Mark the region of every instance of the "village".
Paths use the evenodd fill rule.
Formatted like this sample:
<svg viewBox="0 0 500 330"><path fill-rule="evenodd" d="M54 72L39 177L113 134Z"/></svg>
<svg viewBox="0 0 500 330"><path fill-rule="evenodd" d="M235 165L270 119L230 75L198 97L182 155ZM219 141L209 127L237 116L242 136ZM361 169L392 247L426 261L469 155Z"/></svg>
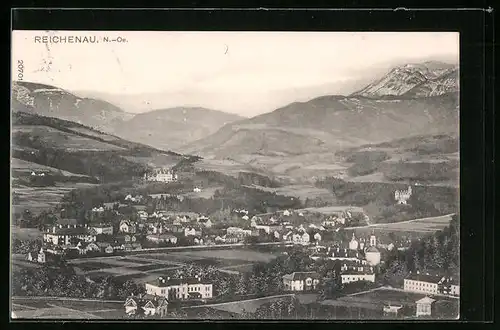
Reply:
<svg viewBox="0 0 500 330"><path fill-rule="evenodd" d="M280 248L281 254L286 255L292 251L300 251L311 260L313 266L281 276L282 293L317 293L328 279L321 276L314 265L329 262L339 266L335 273L339 285L368 284L374 290L380 287L381 270L392 251L405 251L413 243L409 237L391 236L378 237L374 232L358 235L348 228L355 218L368 220L366 214L357 214L349 208L321 217L308 210L287 209L265 214L252 214L246 209L231 209L226 219L212 219L207 215L158 209L149 213L143 207L145 196L128 194L124 199L93 207L90 211L90 222L82 224L60 216L52 226L44 227L42 248L28 252L26 258L30 263L49 264L61 259L67 260L82 259L90 260L110 256L126 256L139 253L168 253L176 248L213 249L219 247L228 248L242 246L251 248L261 245L272 245ZM141 284L145 292L136 296L132 294L124 302L124 317L169 317L169 304L180 302L210 304L218 299L212 280L201 273L191 276L172 277L167 274ZM459 296L459 284L457 278L443 272L421 272L415 271L406 277L402 286L394 290L425 295L410 304L415 307L410 314L415 317L429 317L433 315L433 305L443 297L447 299ZM178 178L171 171L157 171L154 175L144 176L147 181L173 182ZM405 304L397 304L388 302L380 308L384 315L398 317L405 308ZM412 192L410 186L407 190L394 192L396 204L405 204ZM200 193L203 188L195 186L193 192ZM158 194L152 198L163 198L164 194ZM111 214L113 221L107 220Z"/></svg>

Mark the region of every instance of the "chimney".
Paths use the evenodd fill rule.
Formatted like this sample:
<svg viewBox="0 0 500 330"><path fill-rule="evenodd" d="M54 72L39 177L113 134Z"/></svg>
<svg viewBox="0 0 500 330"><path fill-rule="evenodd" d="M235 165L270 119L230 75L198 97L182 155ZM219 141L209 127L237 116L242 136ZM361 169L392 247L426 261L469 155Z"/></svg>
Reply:
<svg viewBox="0 0 500 330"><path fill-rule="evenodd" d="M52 228L52 232L55 233L56 231L56 226L53 226Z"/></svg>
<svg viewBox="0 0 500 330"><path fill-rule="evenodd" d="M59 224L59 228L62 229L62 224Z"/></svg>
<svg viewBox="0 0 500 330"><path fill-rule="evenodd" d="M67 226L67 228L70 228L71 227L69 223Z"/></svg>

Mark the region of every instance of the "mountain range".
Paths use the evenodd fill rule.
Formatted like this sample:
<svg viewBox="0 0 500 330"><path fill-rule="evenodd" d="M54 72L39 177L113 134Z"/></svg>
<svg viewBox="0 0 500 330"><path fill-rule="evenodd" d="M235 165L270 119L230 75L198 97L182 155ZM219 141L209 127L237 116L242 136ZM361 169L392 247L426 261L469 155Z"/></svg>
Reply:
<svg viewBox="0 0 500 330"><path fill-rule="evenodd" d="M60 88L48 85L22 81L15 81L12 85L12 111L16 112L20 111L50 117L54 117L75 122L99 129L104 130L108 127L116 122L120 122L132 118L133 115L125 112L116 106L104 101L93 98L84 98L76 96L68 91Z"/></svg>
<svg viewBox="0 0 500 330"><path fill-rule="evenodd" d="M43 84L20 81L15 81L12 87L12 112L23 112L73 121L107 133L114 134L128 140L147 144L165 150L174 150L182 145L202 138L216 132L221 127L226 124L244 118L237 115L198 107L181 107L166 109L161 109L139 114L129 113L114 105L98 98L86 97L81 97L61 88Z"/></svg>
<svg viewBox="0 0 500 330"><path fill-rule="evenodd" d="M129 120L120 123L116 123L109 128L113 133L133 141L144 143L163 150L175 150L185 144L208 136L214 133L221 127L228 123L243 119L243 117L236 115L214 110L196 107L176 107L178 108L162 109L138 114Z"/></svg>
<svg viewBox="0 0 500 330"><path fill-rule="evenodd" d="M442 62L428 61L423 63L407 64L393 68L382 77L349 96L335 95L321 96L305 102L295 102L270 112L251 118L245 118L235 115L199 107L181 107L157 110L134 115L98 98L81 97L53 86L15 81L13 85L13 111L60 118L84 124L125 139L152 146L164 150L173 150L185 154L197 155L210 159L229 159L238 164L249 164L256 167L281 173L288 173L291 167L302 171L310 166L328 171L337 160L335 154L340 150L373 143L379 143L411 136L445 134L456 135L458 131L458 101L459 79L457 66Z"/></svg>
<svg viewBox="0 0 500 330"><path fill-rule="evenodd" d="M425 62L421 64L409 64L393 69L383 77L350 96L331 95L319 97L306 102L296 102L266 114L228 124L213 135L186 145L181 150L185 152L218 157L234 156L242 153L276 155L291 155L324 152L375 142L381 142L413 135L456 132L458 128L458 80L457 69L452 65L439 62Z"/></svg>

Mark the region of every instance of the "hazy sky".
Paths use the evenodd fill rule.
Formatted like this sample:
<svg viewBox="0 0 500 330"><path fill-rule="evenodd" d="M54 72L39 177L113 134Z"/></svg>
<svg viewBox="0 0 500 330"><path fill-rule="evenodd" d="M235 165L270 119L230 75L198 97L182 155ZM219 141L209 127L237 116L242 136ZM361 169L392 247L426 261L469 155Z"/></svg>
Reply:
<svg viewBox="0 0 500 330"><path fill-rule="evenodd" d="M458 61L459 33L406 33L258 32L126 32L14 31L12 41L13 79L17 79L17 61L22 60L24 64L23 80L49 84L73 91L87 91L119 95L110 98L127 111L142 111L153 108L189 105L206 107L241 114L247 116L272 110L276 106L326 93L339 94L351 92L357 82L364 80L378 70L385 70L393 63L420 61L430 59L446 59ZM99 43L42 43L35 40L35 36L95 36ZM120 36L128 42L104 42L102 37L113 39Z"/></svg>

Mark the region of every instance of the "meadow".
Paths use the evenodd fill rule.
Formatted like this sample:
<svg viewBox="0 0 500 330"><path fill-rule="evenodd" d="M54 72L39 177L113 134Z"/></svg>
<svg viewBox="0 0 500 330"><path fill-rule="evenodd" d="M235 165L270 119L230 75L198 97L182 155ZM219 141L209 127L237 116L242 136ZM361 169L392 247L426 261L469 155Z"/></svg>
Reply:
<svg viewBox="0 0 500 330"><path fill-rule="evenodd" d="M414 305L416 301L427 296L437 300L443 300L456 301L458 304L458 299L453 298L449 297L428 295L419 293L407 292L400 290L396 290L383 288L374 290L364 293L347 296L340 298L339 300L350 303L352 302L356 303L368 303L384 305L390 304L395 305Z"/></svg>
<svg viewBox="0 0 500 330"><path fill-rule="evenodd" d="M403 234L409 234L413 233L418 234L430 234L448 227L451 220L451 215L446 215L444 216L432 217L413 220L396 223L391 223L377 224L364 227L360 227L346 228L346 230L355 230L356 234L368 234L373 231L376 233L382 232L386 233Z"/></svg>
<svg viewBox="0 0 500 330"><path fill-rule="evenodd" d="M71 265L77 268L86 275L92 278L107 276L117 277L121 280L132 280L139 283L142 283L153 280L159 276L164 276L186 265L190 264L202 266L213 266L224 272L236 274L240 272L247 272L251 271L254 264L258 262L268 262L279 255L277 253L265 252L261 252L244 249L228 249L224 250L207 250L160 253L148 253L136 254L125 257L119 256L105 257L101 257L89 259L75 259L70 261Z"/></svg>

